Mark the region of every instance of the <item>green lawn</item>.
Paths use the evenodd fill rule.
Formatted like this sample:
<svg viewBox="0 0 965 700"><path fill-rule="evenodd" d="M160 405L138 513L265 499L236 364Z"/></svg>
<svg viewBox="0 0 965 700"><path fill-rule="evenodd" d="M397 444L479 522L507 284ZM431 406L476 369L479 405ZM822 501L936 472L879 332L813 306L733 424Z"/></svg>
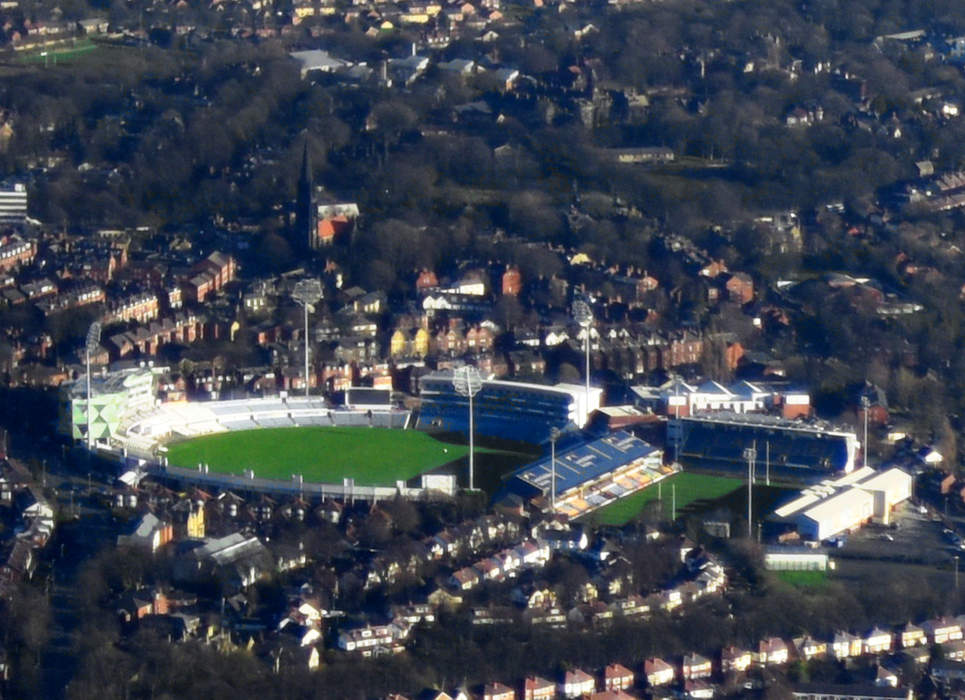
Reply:
<svg viewBox="0 0 965 700"><path fill-rule="evenodd" d="M97 45L90 40L85 38L72 43L66 43L43 49L32 50L19 55L22 62L27 63L37 63L51 66L61 62L68 62L97 49Z"/></svg>
<svg viewBox="0 0 965 700"><path fill-rule="evenodd" d="M813 570L806 570L804 571L779 571L775 572L778 578L784 582L797 587L802 587L819 588L825 586L828 581L828 575L827 571Z"/></svg>
<svg viewBox="0 0 965 700"><path fill-rule="evenodd" d="M424 432L378 428L293 427L289 428L270 428L214 434L167 445L170 465L193 468L199 463L207 463L212 472L239 474L251 468L258 477L289 480L291 474L303 474L305 481L339 483L345 477L354 478L359 485L392 485L397 480L408 479L444 464L458 460L469 453L466 446L440 442ZM477 462L480 453L485 451L477 447Z"/></svg>
<svg viewBox="0 0 965 700"><path fill-rule="evenodd" d="M678 514L687 506L698 500L715 500L734 491L744 484L740 479L699 474L688 471L663 479L660 486L656 485L646 488L592 513L589 517L596 523L602 525L623 526L641 512L646 504L662 496L664 514L669 516L672 505L672 493L676 493L676 506Z"/></svg>

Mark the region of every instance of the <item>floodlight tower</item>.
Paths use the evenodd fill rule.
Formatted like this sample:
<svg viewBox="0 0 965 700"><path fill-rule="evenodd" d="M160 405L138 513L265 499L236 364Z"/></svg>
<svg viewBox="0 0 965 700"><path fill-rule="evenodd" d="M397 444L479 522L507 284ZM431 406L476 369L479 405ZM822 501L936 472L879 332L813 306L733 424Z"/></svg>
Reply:
<svg viewBox="0 0 965 700"><path fill-rule="evenodd" d="M304 308L304 318L305 332L304 345L305 397L309 397L310 382L309 371L309 358L308 317L310 312L314 311L314 306L323 296L321 285L317 279L303 279L296 284L292 293L292 298Z"/></svg>
<svg viewBox="0 0 965 700"><path fill-rule="evenodd" d="M747 513L748 523L748 538L752 539L753 535L752 520L752 490L754 465L756 460L757 454L756 447L748 447L743 450L743 457L747 460L748 466L748 509Z"/></svg>
<svg viewBox="0 0 965 700"><path fill-rule="evenodd" d="M868 413L870 406L870 401L867 395L863 394L861 397L861 405L863 410L864 426L862 457L862 465L863 467L867 466L869 446L868 445Z"/></svg>
<svg viewBox="0 0 965 700"><path fill-rule="evenodd" d="M585 299L580 298L573 302L572 313L574 319L577 323L584 331L585 337L584 341L585 345L585 410L587 418L590 412L590 330L594 321L593 311Z"/></svg>
<svg viewBox="0 0 965 700"><path fill-rule="evenodd" d="M90 326L87 333L85 344L86 374L86 402L87 424L87 446L89 453L93 448L92 423L92 409L91 396L92 392L91 375L91 355L96 351L99 346L101 335L101 323L95 320Z"/></svg>
<svg viewBox="0 0 965 700"><path fill-rule="evenodd" d="M675 448L674 464L679 464L680 443L682 438L682 428L680 422L679 386L681 379L679 375L671 372L670 378L674 386L674 412L676 425Z"/></svg>
<svg viewBox="0 0 965 700"><path fill-rule="evenodd" d="M560 430L555 426L550 429L551 457L551 508L554 514L556 513L556 443L560 435Z"/></svg>
<svg viewBox="0 0 965 700"><path fill-rule="evenodd" d="M474 491L474 421L473 398L480 390L482 386L482 380L477 367L465 365L454 370L453 377L453 387L458 394L468 398L469 412L469 490Z"/></svg>

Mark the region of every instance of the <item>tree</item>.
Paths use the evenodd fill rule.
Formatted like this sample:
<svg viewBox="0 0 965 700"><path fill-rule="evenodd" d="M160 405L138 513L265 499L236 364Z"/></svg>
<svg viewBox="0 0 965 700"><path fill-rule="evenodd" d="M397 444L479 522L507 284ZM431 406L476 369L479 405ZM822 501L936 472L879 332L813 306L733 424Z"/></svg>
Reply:
<svg viewBox="0 0 965 700"><path fill-rule="evenodd" d="M410 500L398 496L391 501L384 503L383 507L392 518L394 529L398 532L406 534L415 534L419 531L421 524L421 517L417 508Z"/></svg>
<svg viewBox="0 0 965 700"><path fill-rule="evenodd" d="M372 110L368 120L374 130L380 137L383 147L383 166L388 160L389 148L397 143L403 134L417 124L418 116L415 111L403 102L395 100L378 103Z"/></svg>

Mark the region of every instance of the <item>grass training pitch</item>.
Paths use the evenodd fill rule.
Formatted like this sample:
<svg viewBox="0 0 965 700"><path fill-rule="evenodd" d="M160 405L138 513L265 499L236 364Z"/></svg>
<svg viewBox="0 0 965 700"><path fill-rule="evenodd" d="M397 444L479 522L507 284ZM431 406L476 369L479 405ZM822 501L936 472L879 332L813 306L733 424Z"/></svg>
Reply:
<svg viewBox="0 0 965 700"><path fill-rule="evenodd" d="M252 469L257 477L288 480L292 474L302 474L306 482L341 483L343 478L354 478L358 485L392 485L398 480L408 479L447 463L455 461L468 454L468 447L440 442L425 432L379 428L293 427L289 428L269 428L222 433L195 438L168 445L168 463L175 466L194 468L200 463L207 463L211 472L241 475L248 469ZM477 447L476 455L485 451Z"/></svg>
<svg viewBox="0 0 965 700"><path fill-rule="evenodd" d="M646 504L662 496L664 514L670 515L672 492L676 491L676 507L678 513L692 503L699 500L715 500L734 491L742 485L742 481L735 478L714 476L689 472L683 472L667 478L660 482L662 486L654 485L623 498L596 511L587 516L600 525L622 526L630 521L640 513Z"/></svg>
<svg viewBox="0 0 965 700"><path fill-rule="evenodd" d="M828 572L817 570L789 570L775 572L778 579L790 585L800 588L822 588L828 585Z"/></svg>
<svg viewBox="0 0 965 700"><path fill-rule="evenodd" d="M44 49L36 49L19 55L20 62L27 63L42 64L46 66L51 66L59 63L70 62L95 50L99 47L89 39L83 39L76 42L55 46Z"/></svg>

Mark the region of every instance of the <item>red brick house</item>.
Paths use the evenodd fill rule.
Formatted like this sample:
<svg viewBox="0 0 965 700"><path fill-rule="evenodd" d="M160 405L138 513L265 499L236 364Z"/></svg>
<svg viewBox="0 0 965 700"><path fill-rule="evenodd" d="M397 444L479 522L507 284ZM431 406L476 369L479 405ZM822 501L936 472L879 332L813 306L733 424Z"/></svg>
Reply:
<svg viewBox="0 0 965 700"><path fill-rule="evenodd" d="M607 666L604 670L603 679L603 686L604 690L609 691L626 690L634 685L634 673L622 665L616 663Z"/></svg>
<svg viewBox="0 0 965 700"><path fill-rule="evenodd" d="M661 369L667 369L687 364L695 364L699 362L703 351L703 338L688 332L684 332L671 338L661 354Z"/></svg>
<svg viewBox="0 0 965 700"><path fill-rule="evenodd" d="M660 658L649 658L644 663L644 672L648 684L652 687L666 685L673 682L676 676L676 671L672 665Z"/></svg>
<svg viewBox="0 0 965 700"><path fill-rule="evenodd" d="M715 260L706 265L699 271L699 275L708 278L713 279L722 274L723 274L729 271L725 262L721 260Z"/></svg>
<svg viewBox="0 0 965 700"><path fill-rule="evenodd" d="M522 288L522 278L519 269L515 265L507 268L502 277L502 295L518 296Z"/></svg>
<svg viewBox="0 0 965 700"><path fill-rule="evenodd" d="M595 690L595 679L580 668L575 670L565 672L559 686L559 692L566 698L578 698L591 693Z"/></svg>
<svg viewBox="0 0 965 700"><path fill-rule="evenodd" d="M24 240L17 236L0 238L0 270L8 270L22 264L27 264L31 262L36 254L36 243L31 240Z"/></svg>
<svg viewBox="0 0 965 700"><path fill-rule="evenodd" d="M684 680L690 680L709 677L711 674L711 661L705 657L695 653L684 656L681 665L682 676Z"/></svg>
<svg viewBox="0 0 965 700"><path fill-rule="evenodd" d="M556 685L552 682L542 678L533 676L525 679L523 687L523 700L554 700L556 696Z"/></svg>
<svg viewBox="0 0 965 700"><path fill-rule="evenodd" d="M497 682L485 684L483 692L483 700L516 700L516 694L514 690L504 684Z"/></svg>
<svg viewBox="0 0 965 700"><path fill-rule="evenodd" d="M754 286L753 281L748 274L741 272L737 272L732 274L725 284L725 288L728 294L729 299L742 305L752 302L754 295Z"/></svg>
<svg viewBox="0 0 965 700"><path fill-rule="evenodd" d="M484 352L492 349L494 338L492 331L488 327L476 326L467 331L465 335L465 340L468 350L476 352Z"/></svg>
<svg viewBox="0 0 965 700"><path fill-rule="evenodd" d="M418 276L415 283L416 290L420 291L439 287L439 282L437 276L433 271L427 269L423 269Z"/></svg>

